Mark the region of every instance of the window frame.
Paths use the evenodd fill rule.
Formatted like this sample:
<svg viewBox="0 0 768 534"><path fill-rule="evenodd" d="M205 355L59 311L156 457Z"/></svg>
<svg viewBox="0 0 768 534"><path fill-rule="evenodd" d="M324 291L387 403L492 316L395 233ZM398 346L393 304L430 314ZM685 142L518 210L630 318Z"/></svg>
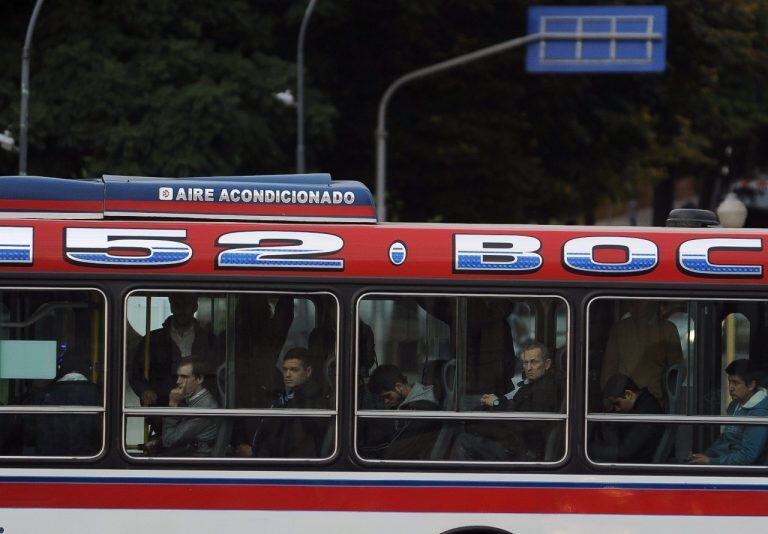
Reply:
<svg viewBox="0 0 768 534"><path fill-rule="evenodd" d="M355 459L367 465L419 465L461 467L521 467L525 468L538 467L554 468L563 465L568 461L570 454L570 405L572 342L572 314L570 302L565 296L553 293L534 294L530 293L503 293L426 292L390 291L378 290L362 291L355 296L353 309L354 333L353 355L354 359L353 418L352 449ZM473 298L552 299L562 302L565 306L566 314L564 387L562 401L565 408L564 413L455 411L414 411L402 412L398 410L359 410L360 390L359 382L360 344L360 302L367 297L414 298L422 297ZM393 460L365 458L358 449L358 423L361 418L376 419L437 419L443 421L533 421L537 422L560 421L564 424L563 439L563 455L555 461L524 462L520 461L439 460L424 459L408 460ZM556 322L553 326L556 341Z"/></svg>
<svg viewBox="0 0 768 534"><path fill-rule="evenodd" d="M89 291L95 292L101 297L103 314L102 321L103 337L102 335L103 348L101 356L103 375L101 387L102 401L100 406L61 405L57 406L0 406L0 415L42 415L49 414L72 415L100 415L101 423L101 445L96 454L88 456L50 455L0 455L0 461L34 461L38 462L55 461L67 461L75 463L89 462L100 459L105 455L107 448L107 409L107 385L110 378L108 357L110 337L109 332L109 300L105 292L101 288L90 286L12 286L2 285L0 291L62 292Z"/></svg>
<svg viewBox="0 0 768 534"><path fill-rule="evenodd" d="M768 425L768 417L752 416L737 417L724 415L708 415L704 416L671 414L647 415L609 414L589 412L589 380L585 380L584 389L584 433L583 437L584 455L589 465L602 468L616 468L620 469L628 467L650 469L668 470L670 466L686 469L732 469L767 470L768 465L695 465L684 463L644 463L598 462L589 456L589 431L590 423L612 422L625 423L650 423L687 426L700 425ZM768 307L768 301L757 296L731 298L726 295L719 297L702 297L694 296L686 297L655 295L647 296L607 294L590 297L586 305L586 312L584 317L585 333L584 359L586 368L585 378L589 376L591 355L589 351L591 331L590 327L591 307L595 302L603 300L623 301L638 300L646 301L697 302L739 302L762 303Z"/></svg>
<svg viewBox="0 0 768 534"><path fill-rule="evenodd" d="M123 333L122 355L122 369L120 417L121 421L120 447L123 457L132 462L157 464L162 463L232 463L249 464L284 463L324 464L333 461L340 452L339 438L340 434L339 416L341 397L339 389L339 375L341 356L340 337L341 315L341 306L339 297L329 290L312 290L292 291L288 290L202 289L179 289L164 287L166 288L134 288L124 294L122 305L123 317L122 329ZM334 409L276 409L272 408L254 409L241 408L191 409L189 407L169 408L126 407L126 393L129 386L127 368L128 363L127 344L127 336L128 320L126 311L128 304L128 299L136 294L160 293L164 296L170 293L193 293L198 295L213 294L227 296L232 294L243 295L259 294L264 295L287 295L299 298L320 295L330 295L336 307L336 371L334 391ZM192 457L136 456L129 453L127 447L127 432L128 420L132 417L148 417L151 416L174 416L183 418L200 416L225 419L233 419L243 417L278 418L282 417L321 418L328 418L332 420L333 427L333 446L328 456L320 458L277 457L271 458L242 458L233 456L215 457Z"/></svg>

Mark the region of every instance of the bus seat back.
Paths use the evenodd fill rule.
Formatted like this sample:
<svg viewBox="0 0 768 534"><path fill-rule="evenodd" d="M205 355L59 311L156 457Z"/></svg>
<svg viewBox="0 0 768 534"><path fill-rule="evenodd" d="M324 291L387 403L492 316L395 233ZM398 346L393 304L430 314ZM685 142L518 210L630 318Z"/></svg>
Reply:
<svg viewBox="0 0 768 534"><path fill-rule="evenodd" d="M666 367L662 374L662 390L664 393L664 398L666 413L671 414L679 414L682 407L682 386L685 379L685 368L680 364L674 364Z"/></svg>

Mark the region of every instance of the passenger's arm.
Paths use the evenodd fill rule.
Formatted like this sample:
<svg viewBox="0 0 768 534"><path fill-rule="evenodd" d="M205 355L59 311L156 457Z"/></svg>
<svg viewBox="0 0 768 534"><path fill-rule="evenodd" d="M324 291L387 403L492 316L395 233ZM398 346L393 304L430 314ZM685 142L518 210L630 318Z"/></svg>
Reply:
<svg viewBox="0 0 768 534"><path fill-rule="evenodd" d="M752 465L756 464L765 449L768 438L768 426L761 426L747 425L742 435L742 447L739 449L720 456L711 458L709 463L717 465Z"/></svg>
<svg viewBox="0 0 768 534"><path fill-rule="evenodd" d="M184 418L174 417L167 417L163 419L162 436L162 443L164 448L168 448L186 445L199 437L202 434L211 426L211 422L209 418L199 417Z"/></svg>

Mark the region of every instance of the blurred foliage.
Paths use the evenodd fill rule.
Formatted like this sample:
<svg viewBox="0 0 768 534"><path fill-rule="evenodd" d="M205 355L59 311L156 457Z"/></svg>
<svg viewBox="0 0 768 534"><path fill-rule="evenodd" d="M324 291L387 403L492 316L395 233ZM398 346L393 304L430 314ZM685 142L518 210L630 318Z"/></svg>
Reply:
<svg viewBox="0 0 768 534"><path fill-rule="evenodd" d="M389 151L388 174L390 218L415 221L508 222L588 221L599 202L631 198L645 183L660 184L682 176L697 176L705 204L717 187L726 146L732 146L731 175L744 176L765 163L768 122L768 3L760 0L670 0L669 13L668 69L661 75L534 75L525 73L522 48L405 85L392 97L387 118ZM183 0L72 0L44 3L35 32L31 68L29 173L59 176L97 176L105 173L176 176L293 172L295 162L296 111L281 104L272 94L295 85L296 39L307 0ZM375 127L378 103L387 85L406 72L525 34L527 8L533 4L584 4L572 1L540 2L508 0L358 0L351 2L319 0L306 39L306 137L308 170L330 172L336 179L359 179L373 188ZM33 0L5 2L0 34L0 124L18 137L20 57ZM0 173L13 174L17 169L17 155L1 152Z"/></svg>

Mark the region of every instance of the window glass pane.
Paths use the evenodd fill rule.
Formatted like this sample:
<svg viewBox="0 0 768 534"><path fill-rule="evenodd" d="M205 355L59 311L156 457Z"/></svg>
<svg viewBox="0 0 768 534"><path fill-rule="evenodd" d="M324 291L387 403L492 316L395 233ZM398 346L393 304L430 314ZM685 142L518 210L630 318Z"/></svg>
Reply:
<svg viewBox="0 0 768 534"><path fill-rule="evenodd" d="M443 421L431 419L391 419L363 418L358 421L358 454L367 459L400 460L420 460L470 462L554 462L562 458L564 451L564 433L565 423L560 421L516 421L506 420L484 421Z"/></svg>
<svg viewBox="0 0 768 534"><path fill-rule="evenodd" d="M595 413L671 416L747 416L768 417L768 395L765 389L766 354L761 348L766 343L768 308L764 302L750 301L650 299L605 299L594 300L589 306L589 411ZM673 423L658 425L638 422L625 423L615 422L591 423L589 453L593 460L627 462L683 462L693 453L696 462L702 459L695 454L706 455L709 463L738 463L748 456L750 462L763 462L768 435L746 425L726 425ZM731 452L757 449L757 454L733 456L724 453L717 443L727 447Z"/></svg>
<svg viewBox="0 0 768 534"><path fill-rule="evenodd" d="M635 422L631 423L615 422L589 423L588 455L594 462L609 463L662 463L670 458L670 454L674 452L674 425L666 426L659 424Z"/></svg>
<svg viewBox="0 0 768 534"><path fill-rule="evenodd" d="M327 294L229 293L179 292L174 294L154 293L134 293L127 300L127 384L125 402L127 407L160 408L178 408L179 416L131 417L127 419L126 446L131 451L164 456L211 456L215 441L225 432L228 437L218 456L269 457L295 457L289 436L294 434L297 441L316 440L319 445L300 448L315 451L309 458L322 457L320 447L327 431L302 430L302 426L313 427L309 418L290 416L283 418L224 417L190 418L183 415L184 408L217 409L334 410L335 406L338 305L335 298ZM256 433L267 446L254 448Z"/></svg>
<svg viewBox="0 0 768 534"><path fill-rule="evenodd" d="M560 460L564 451L564 433L565 423L560 421L474 421L465 423L461 433L457 434L450 452L449 460L485 461L550 462Z"/></svg>
<svg viewBox="0 0 768 534"><path fill-rule="evenodd" d="M589 428L588 456L594 461L602 463L700 464L707 465L765 465L768 459L763 445L768 437L768 425L729 425L672 423L667 424L610 422L591 422Z"/></svg>
<svg viewBox="0 0 768 534"><path fill-rule="evenodd" d="M56 290L0 289L0 406L46 406L53 411L62 406L88 406L99 407L103 405L104 355L104 298L99 292L91 290ZM35 415L20 414L3 416L0 425L0 455L92 456L101 449L101 415ZM78 428L83 432L66 432L67 428Z"/></svg>
<svg viewBox="0 0 768 534"><path fill-rule="evenodd" d="M566 374L565 303L559 299L551 298L484 296L407 296L369 295L359 301L358 342L358 409L363 410L446 411L481 416L485 414L529 413L534 420L537 413L565 413L564 394ZM364 458L383 459L474 460L465 445L472 439L460 436L465 433L498 443L492 427L498 424L523 432L538 425L526 426L517 422L475 421L467 427L463 421L421 417L417 420L376 418L371 414L358 420L358 451ZM546 439L532 439L530 449L520 445L514 453L511 445L504 461L545 461ZM551 450L564 450L561 433ZM501 461L496 458L483 458L487 461Z"/></svg>
<svg viewBox="0 0 768 534"><path fill-rule="evenodd" d="M334 431L336 418L332 416L318 417L212 417L201 417L185 416L181 412L178 417L165 417L162 422L167 425L157 441L127 441L126 448L128 454L135 457L274 459L278 458L297 459L317 459L328 458L333 454L335 441ZM146 418L130 416L125 419L127 427L143 428ZM248 434L250 440L234 441L233 436L239 431ZM197 439L185 439L192 433Z"/></svg>
<svg viewBox="0 0 768 534"><path fill-rule="evenodd" d="M3 456L42 456L91 457L98 455L102 447L102 430L103 414L0 414L0 448Z"/></svg>
<svg viewBox="0 0 768 534"><path fill-rule="evenodd" d="M594 303L594 310L590 310L591 329L590 333L598 347L590 347L590 366L599 379L597 386L598 394L610 379L618 375L629 377L641 388L646 389L658 402L663 402L662 383L662 373L671 365L685 365L678 330L673 322L669 320L669 305L663 301L656 301L636 299L623 301L601 300ZM602 320L601 329L595 322ZM604 400L597 396L598 403ZM600 357L599 361L597 357L599 351Z"/></svg>

